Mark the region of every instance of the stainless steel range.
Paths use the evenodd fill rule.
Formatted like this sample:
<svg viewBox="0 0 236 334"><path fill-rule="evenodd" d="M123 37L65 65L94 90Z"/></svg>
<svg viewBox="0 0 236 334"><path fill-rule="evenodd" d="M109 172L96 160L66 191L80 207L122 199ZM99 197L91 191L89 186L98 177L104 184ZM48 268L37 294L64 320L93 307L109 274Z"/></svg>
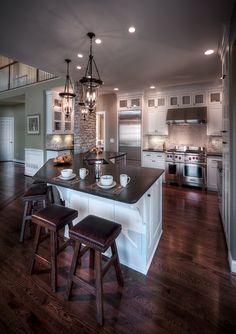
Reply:
<svg viewBox="0 0 236 334"><path fill-rule="evenodd" d="M206 186L206 156L204 148L197 147L193 147L187 148L183 147L182 151L174 150L170 150L166 152L166 170L165 168L166 175L166 182L169 183L173 182L182 185L188 185L202 187L204 190Z"/></svg>

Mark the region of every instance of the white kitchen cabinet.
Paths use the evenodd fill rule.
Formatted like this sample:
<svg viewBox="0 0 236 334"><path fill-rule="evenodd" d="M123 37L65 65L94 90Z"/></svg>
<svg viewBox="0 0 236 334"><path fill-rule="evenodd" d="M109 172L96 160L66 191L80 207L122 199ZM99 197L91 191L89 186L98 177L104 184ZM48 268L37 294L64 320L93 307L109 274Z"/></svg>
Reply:
<svg viewBox="0 0 236 334"><path fill-rule="evenodd" d="M62 101L58 93L54 91L47 91L46 94L46 106L47 128L47 134L73 134L73 124L74 112L73 107L71 113L69 117L65 117L65 115L63 111Z"/></svg>
<svg viewBox="0 0 236 334"><path fill-rule="evenodd" d="M222 107L215 107L209 106L207 112L207 135L218 135L216 136L222 135Z"/></svg>
<svg viewBox="0 0 236 334"><path fill-rule="evenodd" d="M180 92L175 94L169 95L169 100L168 98L169 103L168 107L171 108L185 107L200 106L206 106L207 102L206 99L206 95L204 92L198 91L192 91L190 92Z"/></svg>
<svg viewBox="0 0 236 334"><path fill-rule="evenodd" d="M208 190L217 191L217 170L218 162L223 160L221 159L223 158L216 156L210 156L212 157L207 157L207 188Z"/></svg>
<svg viewBox="0 0 236 334"><path fill-rule="evenodd" d="M211 90L209 91L208 92L208 103L209 107L216 107L220 108L222 103L222 94L220 90Z"/></svg>
<svg viewBox="0 0 236 334"><path fill-rule="evenodd" d="M174 95L170 95L168 99L168 107L171 108L175 108L179 107L180 103L180 96L177 94L172 94Z"/></svg>
<svg viewBox="0 0 236 334"><path fill-rule="evenodd" d="M150 108L147 110L146 117L146 126L144 130L144 133L149 134L164 135L168 135L168 126L166 123L166 119L167 109Z"/></svg>
<svg viewBox="0 0 236 334"><path fill-rule="evenodd" d="M123 110L132 109L142 108L142 96L138 95L139 96L119 96L118 99L118 110Z"/></svg>
<svg viewBox="0 0 236 334"><path fill-rule="evenodd" d="M162 109L166 109L167 105L167 103L166 96L149 96L147 99L147 108L151 108L151 109L155 108Z"/></svg>
<svg viewBox="0 0 236 334"><path fill-rule="evenodd" d="M192 102L193 106L199 107L202 106L206 106L206 94L202 92L194 92L192 95Z"/></svg>
<svg viewBox="0 0 236 334"><path fill-rule="evenodd" d="M142 167L155 168L161 169L165 170L165 153L160 152L144 151L142 153ZM163 181L165 181L165 174L163 174Z"/></svg>

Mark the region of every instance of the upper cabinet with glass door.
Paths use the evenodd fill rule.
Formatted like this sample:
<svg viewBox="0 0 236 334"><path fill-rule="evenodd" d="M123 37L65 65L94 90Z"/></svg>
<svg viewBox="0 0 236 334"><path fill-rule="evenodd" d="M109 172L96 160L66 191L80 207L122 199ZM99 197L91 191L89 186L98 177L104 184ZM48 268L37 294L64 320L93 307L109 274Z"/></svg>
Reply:
<svg viewBox="0 0 236 334"><path fill-rule="evenodd" d="M150 108L154 109L153 108L163 109L166 108L166 103L167 105L166 98L165 96L154 96L156 97L149 96L147 99L147 106L148 110Z"/></svg>
<svg viewBox="0 0 236 334"><path fill-rule="evenodd" d="M136 109L142 108L142 97L141 95L135 96L130 96L126 95L128 96L118 96L118 110Z"/></svg>
<svg viewBox="0 0 236 334"><path fill-rule="evenodd" d="M207 102L205 97L205 93L203 92L186 92L188 93L183 93L173 94L169 95L168 102L168 108L190 107L197 106L195 107L205 106Z"/></svg>
<svg viewBox="0 0 236 334"><path fill-rule="evenodd" d="M71 109L71 113L67 118L63 112L63 108L62 101L58 93L59 92L51 91L47 91L46 93L46 97L47 119L47 134L72 134L73 132L73 123L74 113L73 106Z"/></svg>
<svg viewBox="0 0 236 334"><path fill-rule="evenodd" d="M210 91L209 90L208 97L208 103L209 107L221 107L222 101L222 94L220 90L218 91L216 90L212 91L214 90Z"/></svg>

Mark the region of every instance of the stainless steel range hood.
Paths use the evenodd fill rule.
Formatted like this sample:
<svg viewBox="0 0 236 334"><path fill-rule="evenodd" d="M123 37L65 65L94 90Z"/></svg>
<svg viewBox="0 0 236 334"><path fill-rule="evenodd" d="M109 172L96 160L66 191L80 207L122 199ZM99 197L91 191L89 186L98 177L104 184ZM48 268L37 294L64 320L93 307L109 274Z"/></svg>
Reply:
<svg viewBox="0 0 236 334"><path fill-rule="evenodd" d="M205 107L192 107L190 108L186 108L168 109L167 112L167 116L166 123L171 125L172 124L180 124L178 125L185 124L203 124L207 122L207 108Z"/></svg>

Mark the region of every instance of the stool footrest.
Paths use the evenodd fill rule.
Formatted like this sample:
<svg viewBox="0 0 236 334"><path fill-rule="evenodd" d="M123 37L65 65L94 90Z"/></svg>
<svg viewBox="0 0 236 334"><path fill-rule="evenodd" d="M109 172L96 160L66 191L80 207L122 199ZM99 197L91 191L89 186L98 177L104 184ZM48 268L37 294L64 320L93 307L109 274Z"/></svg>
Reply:
<svg viewBox="0 0 236 334"><path fill-rule="evenodd" d="M91 293L95 295L96 293L96 288L88 282L81 278L77 277L79 276L73 275L73 282L77 284L78 285L80 285Z"/></svg>
<svg viewBox="0 0 236 334"><path fill-rule="evenodd" d="M51 268L51 262L44 258L38 254L33 255L35 256L35 259L39 260L39 262L45 263L49 265Z"/></svg>
<svg viewBox="0 0 236 334"><path fill-rule="evenodd" d="M102 272L102 276L104 276L110 268L117 260L117 256L115 255L111 257L103 268Z"/></svg>

